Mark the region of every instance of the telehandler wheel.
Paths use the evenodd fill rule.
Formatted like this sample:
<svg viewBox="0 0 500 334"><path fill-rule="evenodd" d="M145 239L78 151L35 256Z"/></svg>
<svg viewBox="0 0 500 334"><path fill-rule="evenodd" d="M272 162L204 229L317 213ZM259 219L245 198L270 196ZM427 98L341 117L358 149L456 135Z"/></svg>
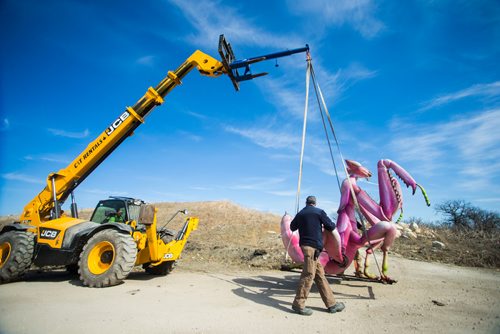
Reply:
<svg viewBox="0 0 500 334"><path fill-rule="evenodd" d="M164 276L170 273L174 268L175 261L167 261L169 262L164 262L157 266L152 266L151 267L149 263L143 265L144 270L145 268L146 273L153 275L159 275ZM174 239L174 235L167 234L162 237L161 239L166 245Z"/></svg>
<svg viewBox="0 0 500 334"><path fill-rule="evenodd" d="M34 234L23 231L10 231L0 235L0 283L8 282L18 278L25 274L29 269L32 262L34 250Z"/></svg>
<svg viewBox="0 0 500 334"><path fill-rule="evenodd" d="M136 261L137 249L136 243L130 235L121 233L112 229L108 229L99 232L89 239L82 251L78 265L80 277L84 285L91 287L106 287L116 285L122 282L132 270Z"/></svg>
<svg viewBox="0 0 500 334"><path fill-rule="evenodd" d="M74 264L66 265L66 271L71 275L77 275L78 273L78 263L72 263Z"/></svg>
<svg viewBox="0 0 500 334"><path fill-rule="evenodd" d="M171 272L173 270L175 261L167 261L169 262L164 262L157 266L151 266L148 264L144 265L144 270L145 268L146 273L153 275L158 275L165 276Z"/></svg>

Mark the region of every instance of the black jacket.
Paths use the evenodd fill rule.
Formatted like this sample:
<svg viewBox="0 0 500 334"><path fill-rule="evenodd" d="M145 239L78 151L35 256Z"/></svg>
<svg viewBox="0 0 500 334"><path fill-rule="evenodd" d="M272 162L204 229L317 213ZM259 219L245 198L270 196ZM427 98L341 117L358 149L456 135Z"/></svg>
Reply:
<svg viewBox="0 0 500 334"><path fill-rule="evenodd" d="M336 227L336 226L322 209L316 207L311 205L308 205L299 212L291 222L290 228L293 232L298 229L300 238L299 243L302 246L309 246L321 251L323 249L322 228L323 226L326 230L333 231Z"/></svg>

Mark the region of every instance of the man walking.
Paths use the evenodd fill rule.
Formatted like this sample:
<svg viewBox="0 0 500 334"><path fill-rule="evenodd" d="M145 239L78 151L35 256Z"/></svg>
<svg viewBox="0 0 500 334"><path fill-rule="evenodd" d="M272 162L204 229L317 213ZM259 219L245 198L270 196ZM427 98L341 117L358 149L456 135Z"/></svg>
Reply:
<svg viewBox="0 0 500 334"><path fill-rule="evenodd" d="M290 227L291 231L299 230L299 243L304 256L304 261L303 268L295 298L292 305L292 309L297 313L303 315L312 315L312 310L304 306L314 280L318 289L322 299L329 313L334 313L342 311L346 306L341 302L336 303L333 293L325 276L324 270L322 266L318 261L319 255L323 249L322 230L323 226L325 230L332 231L337 227L322 209L316 207L316 198L313 196L308 196L306 200L306 205L295 217L292 221Z"/></svg>

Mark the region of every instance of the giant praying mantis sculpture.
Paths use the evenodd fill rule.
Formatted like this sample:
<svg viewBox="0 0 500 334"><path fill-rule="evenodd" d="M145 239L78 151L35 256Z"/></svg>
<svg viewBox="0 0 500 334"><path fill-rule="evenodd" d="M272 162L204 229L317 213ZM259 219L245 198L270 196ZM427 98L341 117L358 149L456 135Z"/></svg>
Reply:
<svg viewBox="0 0 500 334"><path fill-rule="evenodd" d="M346 159L346 166L349 177L343 181L341 188L341 197L338 212L337 227L333 232L323 231L324 250L318 259L324 267L327 274L342 274L355 258L356 275L363 274L370 278L377 278L368 272L369 263L368 254L372 253L374 247L380 247L383 253L382 267L380 280L390 283L396 282L388 276L388 258L387 254L396 237L397 231L392 220L394 214L402 208L403 202L401 187L396 178L391 173L391 169L414 193L419 186L429 207L430 203L424 189L418 184L408 172L396 163L387 159L378 161L378 179L380 202L376 203L366 192L357 185L357 178L368 178L372 176L371 172L356 161ZM281 236L288 253L294 262L303 262L303 255L300 248L298 233L291 233L290 226L292 218L289 214L284 214L281 223ZM357 207L371 227L360 235L358 230L355 212ZM371 245L367 250L363 272L361 272L360 258L358 249L367 245Z"/></svg>

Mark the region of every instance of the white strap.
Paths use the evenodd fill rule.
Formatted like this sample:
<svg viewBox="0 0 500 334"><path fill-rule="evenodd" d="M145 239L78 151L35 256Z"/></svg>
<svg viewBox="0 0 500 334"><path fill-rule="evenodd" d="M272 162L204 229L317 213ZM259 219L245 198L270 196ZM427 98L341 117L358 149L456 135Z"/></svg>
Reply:
<svg viewBox="0 0 500 334"><path fill-rule="evenodd" d="M311 60L308 56L307 62L306 77L306 92L304 112L304 117L302 137L302 144L300 158L299 169L298 184L296 198L296 214L298 213L299 209L300 193L302 176L303 160L305 144L306 133L307 125L308 103L309 99L309 85L311 72L310 70L311 64ZM291 243L293 235L296 231L295 231L290 235L290 239L287 246L285 254L285 261L289 260L288 259L288 253Z"/></svg>
<svg viewBox="0 0 500 334"><path fill-rule="evenodd" d="M308 106L309 96L309 86L311 71L310 72L311 65L311 61L309 58L307 62L306 79L306 94L305 99L304 116L302 136L302 144L300 156L299 170L298 183L296 198L296 213L298 213L299 209L300 193L302 176L304 152L306 135L307 125Z"/></svg>

